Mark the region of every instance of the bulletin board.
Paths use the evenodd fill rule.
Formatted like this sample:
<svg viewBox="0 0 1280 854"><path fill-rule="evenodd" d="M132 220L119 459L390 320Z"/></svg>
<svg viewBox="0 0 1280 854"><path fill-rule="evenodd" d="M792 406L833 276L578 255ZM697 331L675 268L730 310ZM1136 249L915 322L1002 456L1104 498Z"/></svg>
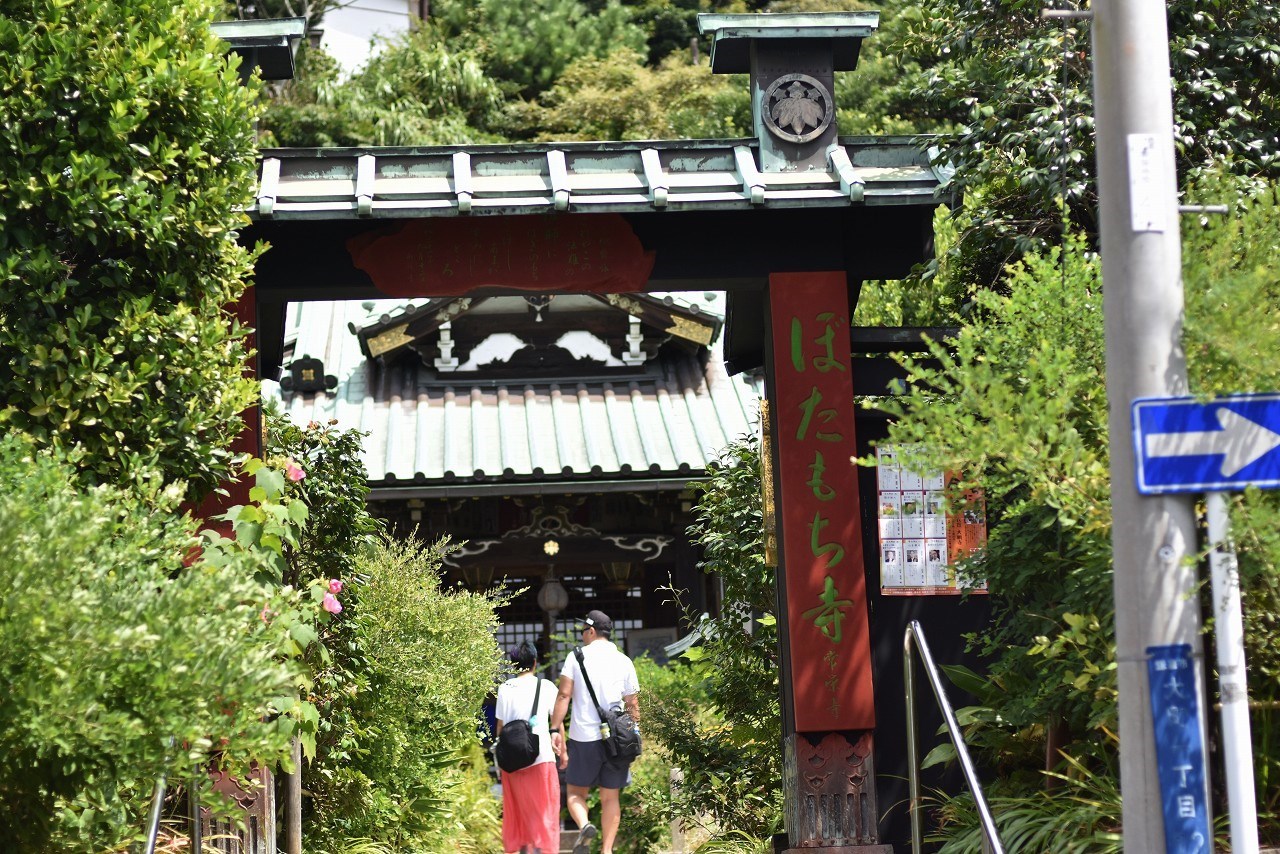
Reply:
<svg viewBox="0 0 1280 854"><path fill-rule="evenodd" d="M956 578L955 566L962 560L977 555L984 548L986 540L986 519L980 491L967 495L964 510L949 513L944 497L951 478L942 472L915 472L901 465L899 447L884 445L877 448L877 495L881 589L882 595L958 595L965 592L986 593L986 583Z"/></svg>

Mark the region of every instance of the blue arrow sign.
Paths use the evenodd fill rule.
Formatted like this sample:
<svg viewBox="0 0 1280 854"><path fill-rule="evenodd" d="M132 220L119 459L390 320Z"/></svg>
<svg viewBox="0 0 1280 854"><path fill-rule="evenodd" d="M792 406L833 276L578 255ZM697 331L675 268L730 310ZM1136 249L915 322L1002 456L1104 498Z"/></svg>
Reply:
<svg viewBox="0 0 1280 854"><path fill-rule="evenodd" d="M1133 435L1135 444L1137 489L1142 494L1241 490L1248 486L1280 488L1280 404L1280 394L1234 395L1203 402L1192 398L1153 398L1136 400L1132 406Z"/></svg>

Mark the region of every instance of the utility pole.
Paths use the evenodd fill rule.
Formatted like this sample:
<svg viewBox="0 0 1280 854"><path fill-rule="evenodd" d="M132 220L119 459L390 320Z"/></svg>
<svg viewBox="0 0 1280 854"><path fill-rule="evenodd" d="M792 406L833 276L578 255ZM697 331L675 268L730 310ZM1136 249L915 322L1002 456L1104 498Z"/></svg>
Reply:
<svg viewBox="0 0 1280 854"><path fill-rule="evenodd" d="M1196 570L1187 554L1197 546L1193 498L1185 495L1140 496L1136 488L1131 405L1136 398L1184 395L1188 390L1185 358L1181 346L1182 291L1166 12L1164 0L1095 0L1092 6L1094 95L1109 408L1114 560L1124 847L1127 854L1153 854L1166 851L1147 661L1150 646L1190 644L1197 692L1203 698L1204 670ZM1207 743L1203 703L1196 703L1202 745Z"/></svg>

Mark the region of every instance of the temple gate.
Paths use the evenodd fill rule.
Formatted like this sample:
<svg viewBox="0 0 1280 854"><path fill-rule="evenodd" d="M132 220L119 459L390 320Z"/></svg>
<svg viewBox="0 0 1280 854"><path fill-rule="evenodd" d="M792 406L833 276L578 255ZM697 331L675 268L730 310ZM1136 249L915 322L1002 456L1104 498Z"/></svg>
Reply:
<svg viewBox="0 0 1280 854"><path fill-rule="evenodd" d="M732 371L763 370L766 380L773 494L776 500L786 837L777 848L882 851L881 807L901 789L876 773L877 756L900 753L901 720L877 720L876 709L899 704L883 686L900 684L900 624L934 607L927 601L883 608L884 632L876 632L868 610L880 585L874 517L864 512L875 487L849 460L868 451L866 428L880 435L883 421L854 419L854 394L885 394L890 372L874 355L919 345L919 331L849 328L863 281L900 278L932 252L932 217L947 179L914 139L839 136L832 93L835 72L855 69L862 39L875 32L877 12L778 15L703 15L699 27L712 38L712 71L750 75L756 136L747 139L490 145L380 149L281 149L264 151L249 240L271 244L257 266L257 284L239 308L258 330L257 375L278 378L283 356L281 332L288 302L389 297L478 297L515 293L593 294L607 300L653 290L715 289L728 292L724 351ZM399 347L416 333L406 325L380 327L378 347ZM874 736L891 730L891 749Z"/></svg>

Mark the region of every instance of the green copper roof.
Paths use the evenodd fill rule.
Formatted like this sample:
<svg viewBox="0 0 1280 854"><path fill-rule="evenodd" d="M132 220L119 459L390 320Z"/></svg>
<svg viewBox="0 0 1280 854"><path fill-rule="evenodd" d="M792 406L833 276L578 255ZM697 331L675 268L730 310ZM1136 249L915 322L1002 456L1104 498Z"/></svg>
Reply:
<svg viewBox="0 0 1280 854"><path fill-rule="evenodd" d="M711 67L715 73L744 73L750 70L750 42L759 39L784 39L829 40L833 49L834 71L847 71L856 68L861 40L873 34L878 26L879 12L832 12L827 13L755 14L698 14L699 34L712 34Z"/></svg>
<svg viewBox="0 0 1280 854"><path fill-rule="evenodd" d="M824 170L766 174L758 171L757 142L752 139L488 145L406 148L267 149L262 152L258 192L250 213L259 220L371 218L411 218L436 216L544 213L553 211L620 212L935 204L948 174L932 165L919 140L906 137L846 137L829 147Z"/></svg>
<svg viewBox="0 0 1280 854"><path fill-rule="evenodd" d="M511 380L476 379L462 373L438 376L417 357L385 363L364 356L355 332L383 314L405 310L405 302L370 303L309 301L293 307L284 332L295 353L318 357L339 382L332 391L294 392L269 383L267 394L280 400L283 412L298 425L335 419L341 429L356 429L370 434L363 442L363 460L371 485L380 490L416 489L420 495L497 493L511 495L559 488L589 491L680 489L690 480L705 477L707 465L726 444L755 432L759 391L748 377L728 377L717 345L698 353L667 347L652 360L651 369L631 377L587 377L571 374Z"/></svg>

